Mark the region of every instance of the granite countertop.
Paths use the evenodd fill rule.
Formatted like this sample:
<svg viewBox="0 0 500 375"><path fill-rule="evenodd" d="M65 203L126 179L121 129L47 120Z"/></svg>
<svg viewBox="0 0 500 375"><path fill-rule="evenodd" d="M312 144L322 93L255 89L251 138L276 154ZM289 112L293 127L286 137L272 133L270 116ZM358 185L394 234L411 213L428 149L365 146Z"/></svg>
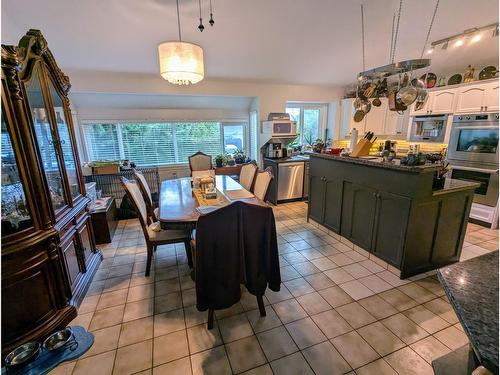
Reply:
<svg viewBox="0 0 500 375"><path fill-rule="evenodd" d="M272 158L267 158L266 156L265 160L275 163L280 163L299 162L308 162L309 160L309 156L305 155L306 156L299 155L295 155L295 156L280 158L276 159Z"/></svg>
<svg viewBox="0 0 500 375"><path fill-rule="evenodd" d="M479 183L461 180L449 178L445 178L445 183L443 189L441 189L433 191L433 195L436 195L443 194L455 191L459 191L466 190L475 189L481 185Z"/></svg>
<svg viewBox="0 0 500 375"><path fill-rule="evenodd" d="M436 164L428 164L417 166L413 166L401 165L398 159L396 159L391 162L383 162L382 158L373 156L356 158L347 156L341 156L326 154L321 154L317 153L315 154L311 154L311 157L314 157L339 161L353 164L397 170L405 172L414 173L420 173L433 172L440 167Z"/></svg>
<svg viewBox="0 0 500 375"><path fill-rule="evenodd" d="M438 277L467 335L478 358L484 366L495 373L498 373L498 366L499 296L498 265L500 255L497 251L443 268L438 271Z"/></svg>

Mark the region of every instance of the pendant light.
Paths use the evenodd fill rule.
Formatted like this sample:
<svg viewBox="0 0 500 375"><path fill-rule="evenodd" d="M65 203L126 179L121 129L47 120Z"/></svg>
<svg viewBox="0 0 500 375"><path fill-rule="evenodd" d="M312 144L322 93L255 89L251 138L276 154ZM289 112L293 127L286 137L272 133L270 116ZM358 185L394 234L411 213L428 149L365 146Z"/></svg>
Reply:
<svg viewBox="0 0 500 375"><path fill-rule="evenodd" d="M204 64L203 49L198 45L182 41L179 8L179 0L176 0L177 8L178 27L179 41L169 41L159 44L158 49L159 54L160 74L164 79L173 84L182 85L195 84L204 79Z"/></svg>

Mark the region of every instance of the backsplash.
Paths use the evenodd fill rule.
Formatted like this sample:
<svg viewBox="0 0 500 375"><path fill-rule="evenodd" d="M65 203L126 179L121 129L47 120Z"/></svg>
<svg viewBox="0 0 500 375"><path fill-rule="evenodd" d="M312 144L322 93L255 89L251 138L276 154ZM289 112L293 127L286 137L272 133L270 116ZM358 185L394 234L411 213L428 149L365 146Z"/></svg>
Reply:
<svg viewBox="0 0 500 375"><path fill-rule="evenodd" d="M426 153L440 152L445 148L447 148L447 144L436 143L424 142L410 142L406 140L395 140L396 144L396 150L397 154L406 154L408 151L410 143L415 144L419 144L421 152ZM334 147L344 148L348 148L350 145L350 140L349 139L345 140L338 140L334 141ZM386 139L377 139L373 145L370 150L370 154L378 152L378 148L380 143L384 143Z"/></svg>

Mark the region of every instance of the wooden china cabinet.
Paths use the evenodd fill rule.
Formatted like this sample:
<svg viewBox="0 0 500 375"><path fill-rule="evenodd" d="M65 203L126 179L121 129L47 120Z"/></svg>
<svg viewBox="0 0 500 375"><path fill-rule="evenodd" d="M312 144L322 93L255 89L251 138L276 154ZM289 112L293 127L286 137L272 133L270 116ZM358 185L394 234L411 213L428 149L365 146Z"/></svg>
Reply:
<svg viewBox="0 0 500 375"><path fill-rule="evenodd" d="M86 195L78 155L68 97L70 86L69 79L59 68L40 31L31 29L20 41L18 46L2 46L1 77L2 81L1 164L1 185L2 329L2 355L24 342L42 339L53 331L68 324L78 314L76 309L102 259L101 253L96 249L88 208L90 200Z"/></svg>

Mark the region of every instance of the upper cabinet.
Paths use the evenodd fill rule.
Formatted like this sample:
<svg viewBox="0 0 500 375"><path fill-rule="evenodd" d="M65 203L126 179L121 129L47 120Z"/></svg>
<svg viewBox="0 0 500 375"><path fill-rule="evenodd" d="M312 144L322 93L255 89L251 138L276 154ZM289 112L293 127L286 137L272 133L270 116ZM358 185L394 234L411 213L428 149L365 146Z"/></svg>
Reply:
<svg viewBox="0 0 500 375"><path fill-rule="evenodd" d="M492 82L482 83L464 86L458 89L458 98L455 113L465 113L486 112L499 111L498 100L498 93L499 85L497 80Z"/></svg>
<svg viewBox="0 0 500 375"><path fill-rule="evenodd" d="M411 105L410 115L413 116L425 115L434 114L445 114L454 112L454 107L456 94L457 90L455 89L444 89L446 90L432 91L428 93L428 98L423 108L417 111L415 109L415 104Z"/></svg>
<svg viewBox="0 0 500 375"><path fill-rule="evenodd" d="M386 112L388 112L388 102L386 98L382 98L381 101L382 104L378 107L372 105L370 112L365 115L365 132L372 132L376 135L384 134L385 128Z"/></svg>

